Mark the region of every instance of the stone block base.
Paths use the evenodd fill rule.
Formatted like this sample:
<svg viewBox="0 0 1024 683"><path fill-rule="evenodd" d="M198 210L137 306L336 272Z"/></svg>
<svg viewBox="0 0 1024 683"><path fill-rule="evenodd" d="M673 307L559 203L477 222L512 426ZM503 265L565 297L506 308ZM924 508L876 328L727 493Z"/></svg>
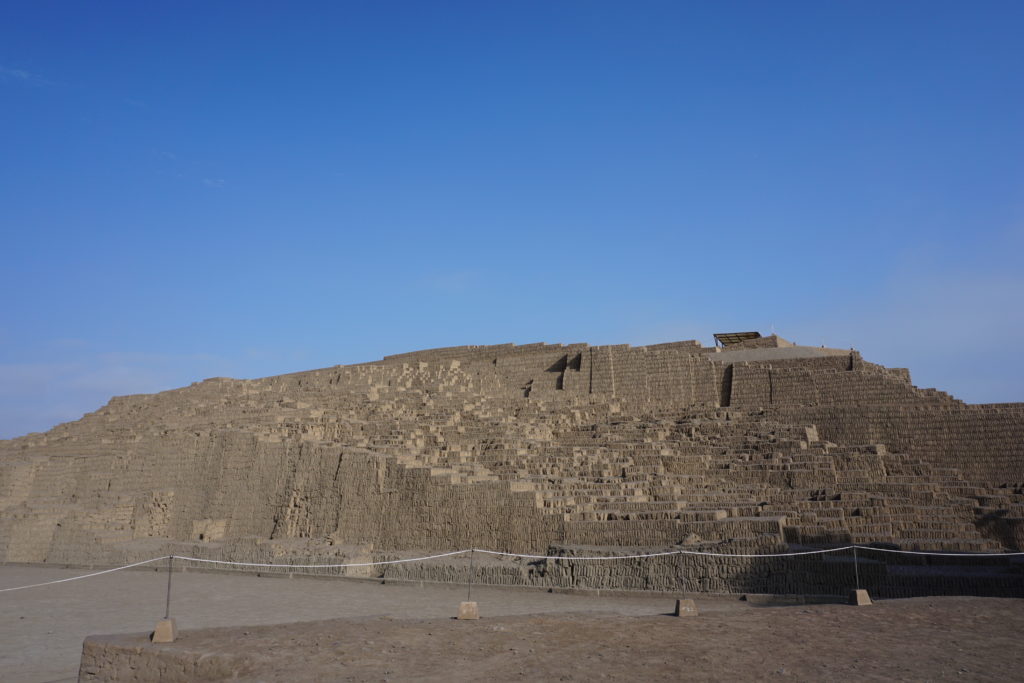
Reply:
<svg viewBox="0 0 1024 683"><path fill-rule="evenodd" d="M466 601L460 603L457 619L462 620L475 620L479 619L478 604L477 602L464 602Z"/></svg>
<svg viewBox="0 0 1024 683"><path fill-rule="evenodd" d="M171 643L176 640L177 632L175 619L171 618L159 621L152 635L152 642L157 643Z"/></svg>
<svg viewBox="0 0 1024 683"><path fill-rule="evenodd" d="M849 598L849 604L859 606L871 605L872 602L867 591L868 590L860 589L850 591Z"/></svg>
<svg viewBox="0 0 1024 683"><path fill-rule="evenodd" d="M693 600L691 599L677 599L675 607L674 616L680 617L691 616L697 616L699 613Z"/></svg>

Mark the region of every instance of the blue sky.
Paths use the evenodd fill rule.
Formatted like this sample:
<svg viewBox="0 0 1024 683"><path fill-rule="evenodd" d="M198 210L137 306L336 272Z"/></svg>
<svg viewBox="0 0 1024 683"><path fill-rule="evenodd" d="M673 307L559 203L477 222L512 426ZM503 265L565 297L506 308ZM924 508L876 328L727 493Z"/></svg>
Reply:
<svg viewBox="0 0 1024 683"><path fill-rule="evenodd" d="M641 344L696 338L709 345L715 331L772 330L799 343L859 348L869 360L911 369L916 384L939 387L971 402L1023 401L1024 281L1024 2L319 2L41 2L7 3L0 24L0 438L42 430L97 408L113 395L163 390L211 376L255 377L380 358L386 354L443 345L538 341Z"/></svg>

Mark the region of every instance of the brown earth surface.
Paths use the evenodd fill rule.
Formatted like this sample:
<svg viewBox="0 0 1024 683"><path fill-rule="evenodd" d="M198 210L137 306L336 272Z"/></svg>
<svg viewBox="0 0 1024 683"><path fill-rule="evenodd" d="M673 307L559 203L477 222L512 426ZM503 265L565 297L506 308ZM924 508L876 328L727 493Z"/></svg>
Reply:
<svg viewBox="0 0 1024 683"><path fill-rule="evenodd" d="M150 570L127 570L95 577L23 590L0 593L0 683L44 683L76 680L85 636L98 633L129 633L151 630L165 611L167 573ZM171 611L181 628L187 630L243 624L275 624L304 621L375 616L419 618L444 618L455 614L460 601L466 598L466 586L443 584L382 583L347 579L274 578L238 573L188 572L174 572ZM657 614L672 606L667 598L635 593L627 597L609 597L591 592L577 595L551 594L542 591L495 589L477 586L473 592L488 616L604 610L631 616ZM86 569L0 565L0 589L69 578L89 573ZM713 609L734 609L743 605L735 600L718 601Z"/></svg>
<svg viewBox="0 0 1024 683"><path fill-rule="evenodd" d="M370 581L262 578L249 575L190 572L174 575L172 609L182 633L176 644L164 646L149 645L145 635L105 636L101 640L171 657L163 662L166 674L198 660L237 671L240 680L353 680L582 679L586 678L742 680L782 677L804 680L1020 680L1024 665L1024 600L954 597L883 601L865 608L830 604L778 606L726 597L694 596L701 615L687 618L666 617L674 605L670 597L644 594L611 596L589 593L576 595L479 587L472 590L483 617L475 623L451 620L466 595L465 586L382 584ZM163 615L166 596L166 573L130 570L83 580L0 594L0 681L36 683L77 678L84 639L91 633L147 633ZM0 565L0 589L83 574L85 570ZM153 680L141 668L135 680Z"/></svg>
<svg viewBox="0 0 1024 683"><path fill-rule="evenodd" d="M1024 667L1024 601L1007 599L927 598L883 602L861 608L842 605L766 606L707 613L681 619L669 615L625 616L612 613L541 614L484 618L475 622L439 619L358 618L268 626L186 630L173 645L150 645L147 635L97 637L86 643L82 680L146 680L158 672L167 680L326 681L475 680L756 680L775 677L802 680L1019 680Z"/></svg>

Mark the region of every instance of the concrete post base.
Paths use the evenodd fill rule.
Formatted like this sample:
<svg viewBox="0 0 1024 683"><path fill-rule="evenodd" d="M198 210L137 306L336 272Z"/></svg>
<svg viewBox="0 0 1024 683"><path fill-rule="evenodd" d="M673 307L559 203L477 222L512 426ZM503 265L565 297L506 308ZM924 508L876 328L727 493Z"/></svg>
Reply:
<svg viewBox="0 0 1024 683"><path fill-rule="evenodd" d="M466 601L460 603L457 619L462 620L475 620L479 619L478 605L477 602L464 602Z"/></svg>
<svg viewBox="0 0 1024 683"><path fill-rule="evenodd" d="M692 599L677 599L675 607L674 616L680 617L691 616L697 616L699 613Z"/></svg>
<svg viewBox="0 0 1024 683"><path fill-rule="evenodd" d="M868 590L860 589L850 591L849 598L849 604L857 606L862 606L871 605L872 602L867 591Z"/></svg>
<svg viewBox="0 0 1024 683"><path fill-rule="evenodd" d="M175 641L177 635L177 631L175 619L170 618L159 621L152 635L152 642L157 643L171 643Z"/></svg>

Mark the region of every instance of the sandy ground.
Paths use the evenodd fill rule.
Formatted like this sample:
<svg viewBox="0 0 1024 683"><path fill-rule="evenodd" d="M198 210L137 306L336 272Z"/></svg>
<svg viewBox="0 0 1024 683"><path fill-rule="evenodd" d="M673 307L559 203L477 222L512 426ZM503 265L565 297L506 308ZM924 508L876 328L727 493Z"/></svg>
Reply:
<svg viewBox="0 0 1024 683"><path fill-rule="evenodd" d="M164 616L167 574L153 571L128 570L83 580L0 594L0 682L35 682L76 680L83 639L90 634L132 633L152 630L156 622ZM173 573L171 613L183 630L218 626L274 624L345 617L386 616L397 618L445 618L456 614L459 602L466 599L465 587L434 585L382 584L368 581L300 578L263 578L242 574L226 575L194 572ZM473 594L486 616L603 610L625 615L648 615L668 611L673 604L664 598L600 598L522 590L474 588ZM66 570L36 567L0 566L0 589L90 573L86 570ZM721 609L742 607L742 602L722 601Z"/></svg>
<svg viewBox="0 0 1024 683"><path fill-rule="evenodd" d="M925 598L883 602L860 608L838 605L766 607L731 599L697 599L700 617L670 618L672 601L663 597L597 597L479 588L473 590L483 618L476 623L451 620L466 590L443 586L382 585L366 582L191 574L175 574L172 609L183 635L171 646L147 645L144 636L127 636L122 642L229 659L246 680L494 680L607 678L625 680L750 680L785 677L801 680L1019 680L1024 667L1024 600L969 598ZM88 634L147 632L163 616L166 574L130 571L54 586L0 594L0 679L7 681L75 680L83 638ZM0 588L81 573L49 569L0 567ZM264 625L325 619L332 621L276 627Z"/></svg>
<svg viewBox="0 0 1024 683"><path fill-rule="evenodd" d="M947 598L902 600L859 608L837 605L751 609L709 613L681 619L666 615L626 616L609 613L552 614L485 618L476 623L446 619L402 620L386 618L363 618L288 625L188 631L172 646L152 646L144 636L114 638L123 653L161 649L163 658L147 663L134 659L135 672L174 671L173 658L190 665L203 660L212 674L202 680L283 681L463 681L486 679L494 681L549 680L703 680L726 681L771 679L816 680L971 680L1014 681L1024 673L1024 652L1021 647L1024 607L1019 601Z"/></svg>

